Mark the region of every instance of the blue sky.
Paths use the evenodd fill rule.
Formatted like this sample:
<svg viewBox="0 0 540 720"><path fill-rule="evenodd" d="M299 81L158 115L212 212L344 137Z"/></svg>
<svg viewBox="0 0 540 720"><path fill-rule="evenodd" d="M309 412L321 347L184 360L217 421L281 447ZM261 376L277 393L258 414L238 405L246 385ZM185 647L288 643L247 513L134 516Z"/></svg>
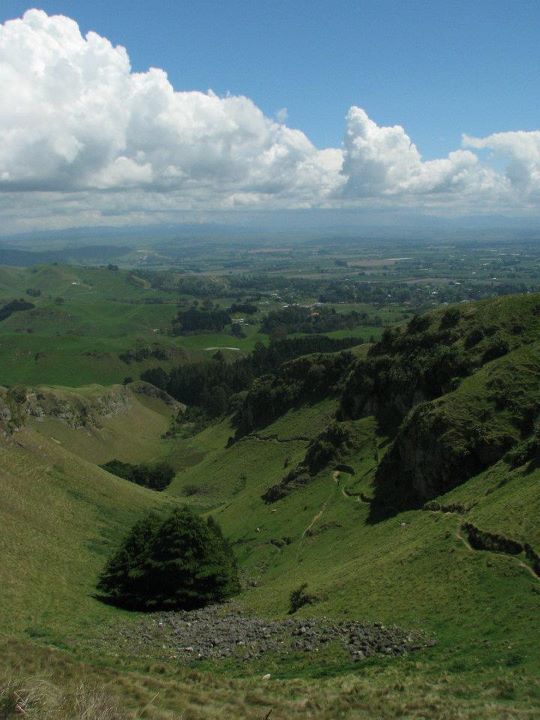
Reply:
<svg viewBox="0 0 540 720"><path fill-rule="evenodd" d="M539 126L540 86L540 2L536 0L377 0L373 1L323 0L183 0L43 0L35 5L49 13L66 14L79 22L82 31L92 30L127 48L135 71L154 66L165 68L174 87L179 90L195 89L247 95L269 116L286 106L289 126L302 129L318 147L337 146L343 138L343 119L350 105L361 105L379 125L402 124L426 159L441 156L458 146L462 132L478 136L513 129L533 130ZM15 0L1 0L0 21L21 15L32 3Z"/></svg>
<svg viewBox="0 0 540 720"><path fill-rule="evenodd" d="M367 217L434 216L453 218L478 215L540 220L540 2L536 0L271 0L190 0L42 0L37 10L23 0L0 0L0 232L42 228L184 222L219 217L302 210L345 212L363 222Z"/></svg>

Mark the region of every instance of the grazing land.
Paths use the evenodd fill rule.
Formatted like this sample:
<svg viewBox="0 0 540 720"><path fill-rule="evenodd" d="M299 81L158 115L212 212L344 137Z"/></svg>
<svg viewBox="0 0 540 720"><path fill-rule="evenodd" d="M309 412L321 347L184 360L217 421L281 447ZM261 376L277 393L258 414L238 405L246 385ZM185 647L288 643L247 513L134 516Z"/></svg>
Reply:
<svg viewBox="0 0 540 720"><path fill-rule="evenodd" d="M35 266L28 260L0 268L0 299L7 316L0 321L0 461L0 645L0 718L17 692L27 689L29 716L63 718L61 709L99 698L111 718L163 720L217 718L336 718L531 719L539 716L540 698L537 618L540 605L540 381L540 252L534 243L374 244L339 240L282 244L277 249L249 243L206 245L127 247L87 256L61 255ZM242 591L230 602L194 611L147 613L125 610L101 601L95 588L99 575L134 523L151 510L163 517L183 505L218 522L236 557ZM107 471L107 467L170 467L173 481L156 491ZM218 320L221 330L206 332Z"/></svg>

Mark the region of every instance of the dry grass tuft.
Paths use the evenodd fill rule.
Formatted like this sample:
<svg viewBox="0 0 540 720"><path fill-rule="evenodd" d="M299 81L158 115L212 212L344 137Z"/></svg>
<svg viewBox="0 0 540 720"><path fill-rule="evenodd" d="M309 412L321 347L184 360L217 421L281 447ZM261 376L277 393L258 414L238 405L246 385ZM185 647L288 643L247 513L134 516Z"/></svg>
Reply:
<svg viewBox="0 0 540 720"><path fill-rule="evenodd" d="M26 719L31 720L127 720L128 716L119 707L117 702L106 694L102 689L81 683L70 689L62 690L47 678L33 678L26 680L11 679L0 683L0 720Z"/></svg>

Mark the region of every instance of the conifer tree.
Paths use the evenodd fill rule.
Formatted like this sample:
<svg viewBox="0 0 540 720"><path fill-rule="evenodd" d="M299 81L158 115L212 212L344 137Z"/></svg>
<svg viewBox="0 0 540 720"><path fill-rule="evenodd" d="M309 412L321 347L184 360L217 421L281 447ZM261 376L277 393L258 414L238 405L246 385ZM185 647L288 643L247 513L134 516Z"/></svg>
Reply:
<svg viewBox="0 0 540 720"><path fill-rule="evenodd" d="M147 610L158 609L191 609L224 600L240 590L236 561L229 545L216 522L212 518L206 521L195 515L187 506L174 510L164 521L151 514L136 524L121 547L108 562L99 580L98 588L109 602L127 607Z"/></svg>

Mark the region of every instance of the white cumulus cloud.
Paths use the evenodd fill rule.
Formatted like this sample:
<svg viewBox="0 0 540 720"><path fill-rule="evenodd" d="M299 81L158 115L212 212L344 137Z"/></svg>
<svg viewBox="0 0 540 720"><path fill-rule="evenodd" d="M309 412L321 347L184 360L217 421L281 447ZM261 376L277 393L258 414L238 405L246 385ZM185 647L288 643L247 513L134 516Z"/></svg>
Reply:
<svg viewBox="0 0 540 720"><path fill-rule="evenodd" d="M511 188L520 193L522 198L530 197L537 200L540 193L540 131L511 131L492 134L484 138L476 138L464 135L463 140L464 146L476 149L490 149L494 155L506 162L505 177Z"/></svg>
<svg viewBox="0 0 540 720"><path fill-rule="evenodd" d="M0 24L0 216L10 229L43 226L175 220L181 210L216 209L349 207L384 204L422 208L445 207L469 212L476 206L514 211L536 207L540 194L540 131L497 133L484 138L463 137L462 147L440 159L425 160L402 126L380 127L360 107L352 107L347 114L343 146L318 150L302 131L287 127L287 110L277 111L275 119L269 118L247 97L175 90L163 70L152 68L142 73L133 72L125 49L92 32L83 37L76 22L64 16L49 16L41 10L30 10L21 18Z"/></svg>
<svg viewBox="0 0 540 720"><path fill-rule="evenodd" d="M467 195L474 194L478 197L500 190L505 181L493 169L481 165L477 156L469 150L456 150L443 159L423 161L420 152L401 126L381 127L371 120L363 109L354 106L348 112L345 138L343 172L347 180L342 192L348 197L405 196L410 200L410 195Z"/></svg>
<svg viewBox="0 0 540 720"><path fill-rule="evenodd" d="M189 196L204 188L211 200L249 192L260 197L284 194L303 203L312 195L319 200L339 183L340 151L318 151L303 133L268 118L246 97L219 97L211 92L175 92L163 70L152 69L144 73L132 73L126 49L112 46L109 41L91 32L84 38L74 20L61 16L48 17L43 11L30 10L20 19L0 25L0 85L2 100L0 111L0 183L3 189L71 191L85 189L124 189L136 186L157 190L182 190Z"/></svg>

